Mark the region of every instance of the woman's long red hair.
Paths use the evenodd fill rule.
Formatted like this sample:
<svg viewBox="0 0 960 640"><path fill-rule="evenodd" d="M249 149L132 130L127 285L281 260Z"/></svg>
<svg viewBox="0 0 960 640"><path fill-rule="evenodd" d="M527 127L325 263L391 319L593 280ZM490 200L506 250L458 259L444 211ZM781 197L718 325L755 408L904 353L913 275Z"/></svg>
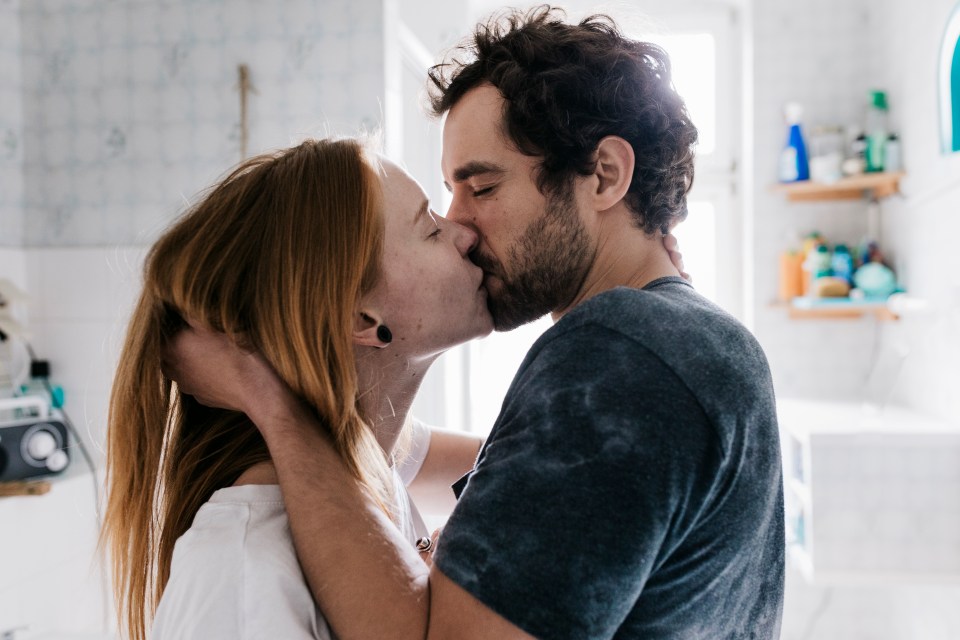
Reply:
<svg viewBox="0 0 960 640"><path fill-rule="evenodd" d="M183 394L160 372L161 351L166 339L182 327L185 317L245 339L264 354L283 380L314 409L350 468L387 510L393 486L384 455L360 414L352 335L354 314L361 295L374 284L379 270L383 231L380 181L361 144L353 140L306 141L295 148L245 161L169 229L152 248L146 261L143 291L130 322L113 387L109 415L107 459L108 500L101 540L110 556L121 626L135 640L143 640L169 576L174 545L215 490L231 485L244 470L270 456L258 431L243 414L205 407Z"/></svg>

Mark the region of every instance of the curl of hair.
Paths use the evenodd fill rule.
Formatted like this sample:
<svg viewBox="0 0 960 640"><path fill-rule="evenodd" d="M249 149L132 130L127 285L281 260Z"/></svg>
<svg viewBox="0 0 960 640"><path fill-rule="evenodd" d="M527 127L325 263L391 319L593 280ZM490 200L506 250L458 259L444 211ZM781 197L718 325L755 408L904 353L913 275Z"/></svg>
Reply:
<svg viewBox="0 0 960 640"><path fill-rule="evenodd" d="M215 490L231 485L247 468L270 457L257 428L241 413L205 407L183 393L160 370L164 343L184 326L184 318L224 332L260 350L286 384L312 408L352 472L391 518L393 483L385 457L360 412L352 339L353 314L361 295L376 283L383 243L382 194L376 170L356 140L308 141L287 150L252 158L238 167L170 228L152 248L146 260L143 291L131 319L112 390L108 422L107 463L108 498L100 544L109 552L121 625L134 640L143 639L168 580L174 545Z"/></svg>
<svg viewBox="0 0 960 640"><path fill-rule="evenodd" d="M576 175L588 175L594 171L597 145L605 136L619 136L631 144L635 155L635 171L625 200L640 227L647 233L668 230L687 216L686 196L694 181L694 147L698 135L683 101L672 85L669 56L658 46L625 38L609 16L593 15L576 24L565 23L563 11L544 5L524 13L514 10L493 17L429 72L432 114L439 116L450 110L468 91L487 82L495 86L506 100L503 119L505 133L521 153L542 158L537 179L540 192L558 191Z"/></svg>

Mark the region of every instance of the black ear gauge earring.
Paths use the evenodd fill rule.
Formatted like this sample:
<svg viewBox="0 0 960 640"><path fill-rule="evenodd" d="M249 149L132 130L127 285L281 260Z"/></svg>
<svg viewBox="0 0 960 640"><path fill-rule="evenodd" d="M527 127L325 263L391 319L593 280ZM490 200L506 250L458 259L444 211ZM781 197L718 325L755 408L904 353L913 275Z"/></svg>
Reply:
<svg viewBox="0 0 960 640"><path fill-rule="evenodd" d="M393 338L392 333L389 328L385 325L380 324L377 329L377 336L380 341L386 344L391 343Z"/></svg>

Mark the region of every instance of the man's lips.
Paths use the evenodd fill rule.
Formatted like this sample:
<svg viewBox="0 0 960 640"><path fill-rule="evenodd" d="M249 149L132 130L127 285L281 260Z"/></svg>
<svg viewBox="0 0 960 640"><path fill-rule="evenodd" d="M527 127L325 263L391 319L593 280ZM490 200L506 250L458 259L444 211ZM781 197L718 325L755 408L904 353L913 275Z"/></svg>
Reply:
<svg viewBox="0 0 960 640"><path fill-rule="evenodd" d="M477 285L477 288L486 290L487 286L487 282L488 282L490 278L494 277L493 274L489 273L485 271L480 271L480 281Z"/></svg>

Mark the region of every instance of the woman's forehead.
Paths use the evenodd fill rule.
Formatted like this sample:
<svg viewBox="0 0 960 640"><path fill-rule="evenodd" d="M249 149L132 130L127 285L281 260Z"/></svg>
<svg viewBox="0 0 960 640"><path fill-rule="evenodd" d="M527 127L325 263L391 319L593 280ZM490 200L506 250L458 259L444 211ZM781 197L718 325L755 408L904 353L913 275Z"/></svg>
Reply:
<svg viewBox="0 0 960 640"><path fill-rule="evenodd" d="M420 184L402 168L394 162L385 159L382 163L382 170L379 175L383 186L385 204L388 210L398 210L412 218L416 213L426 196Z"/></svg>

